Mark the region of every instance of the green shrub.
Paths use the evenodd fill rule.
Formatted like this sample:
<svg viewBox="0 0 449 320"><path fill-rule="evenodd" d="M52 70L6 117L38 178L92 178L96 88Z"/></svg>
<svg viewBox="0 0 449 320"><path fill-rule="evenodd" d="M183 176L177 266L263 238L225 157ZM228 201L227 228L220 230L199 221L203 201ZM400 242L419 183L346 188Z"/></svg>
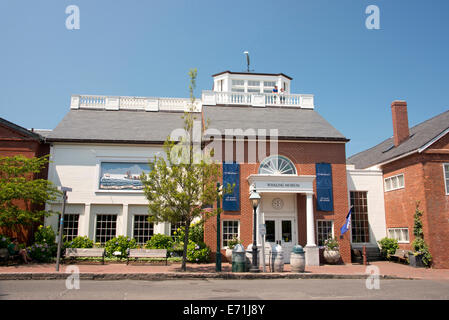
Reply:
<svg viewBox="0 0 449 320"><path fill-rule="evenodd" d="M390 256L394 254L399 247L398 242L396 239L386 237L378 241L380 248L382 256L387 259L390 259Z"/></svg>
<svg viewBox="0 0 449 320"><path fill-rule="evenodd" d="M202 242L204 242L204 223L201 219L201 221L194 223L191 224L189 230L189 240L190 240L197 243ZM178 243L183 243L184 241L185 232L185 228L184 226L177 229L174 234L174 241Z"/></svg>
<svg viewBox="0 0 449 320"><path fill-rule="evenodd" d="M151 237L151 239L146 242L145 247L145 248L150 249L166 249L170 252L173 248L173 240L170 236L162 234L156 234Z"/></svg>
<svg viewBox="0 0 449 320"><path fill-rule="evenodd" d="M0 248L7 248L10 243L11 243L11 241L9 237L4 235L0 235Z"/></svg>
<svg viewBox="0 0 449 320"><path fill-rule="evenodd" d="M125 258L126 259L128 247L129 248L133 249L137 247L136 239L132 239L128 237L122 236L118 236L118 237L111 239L105 243L105 255L109 257L116 257L120 259ZM112 254L115 252L120 252L120 255L116 255Z"/></svg>
<svg viewBox="0 0 449 320"><path fill-rule="evenodd" d="M44 227L41 224L38 228L38 230L35 234L35 243L39 244L43 244L54 245L56 241L56 235L52 228L50 226Z"/></svg>
<svg viewBox="0 0 449 320"><path fill-rule="evenodd" d="M192 241L189 241L189 243L187 247L187 260L191 262L201 263L204 262L208 262L209 260L210 252L210 248L206 246L207 245L203 242L196 243Z"/></svg>
<svg viewBox="0 0 449 320"><path fill-rule="evenodd" d="M324 244L325 250L330 251L338 251L339 249L339 244L337 238L333 237L330 237L324 241Z"/></svg>
<svg viewBox="0 0 449 320"><path fill-rule="evenodd" d="M230 249L234 249L234 248L237 244L241 244L242 243L241 240L236 237L232 238L232 239L228 241L228 248Z"/></svg>
<svg viewBox="0 0 449 320"><path fill-rule="evenodd" d="M189 240L193 240L192 241L197 243L204 242L204 225L203 221L201 221L197 223L191 225L189 232Z"/></svg>
<svg viewBox="0 0 449 320"><path fill-rule="evenodd" d="M57 252L56 235L52 228L49 226L45 227L40 225L37 231L34 236L35 240L34 244L27 248L27 251L32 259L36 260L40 262L48 262L52 261L52 257L56 257Z"/></svg>
<svg viewBox="0 0 449 320"><path fill-rule="evenodd" d="M76 236L72 241L68 241L64 243L64 247L67 248L93 248L93 241L91 240L86 236Z"/></svg>
<svg viewBox="0 0 449 320"><path fill-rule="evenodd" d="M425 266L430 266L432 259L429 249L426 243L423 238L422 238L417 237L412 243L412 247L414 251L413 255L417 256L420 255Z"/></svg>
<svg viewBox="0 0 449 320"><path fill-rule="evenodd" d="M41 262L51 262L56 255L57 250L57 246L55 245L49 245L46 243L43 244L35 243L34 244L27 248L28 255L33 259L38 261Z"/></svg>
<svg viewBox="0 0 449 320"><path fill-rule="evenodd" d="M417 201L415 210L414 219L414 229L413 234L414 232L415 239L412 243L412 247L414 251L413 254L416 256L421 256L422 261L425 266L430 266L432 259L429 249L424 239L424 236L422 219L423 212L419 208L420 203L421 202Z"/></svg>

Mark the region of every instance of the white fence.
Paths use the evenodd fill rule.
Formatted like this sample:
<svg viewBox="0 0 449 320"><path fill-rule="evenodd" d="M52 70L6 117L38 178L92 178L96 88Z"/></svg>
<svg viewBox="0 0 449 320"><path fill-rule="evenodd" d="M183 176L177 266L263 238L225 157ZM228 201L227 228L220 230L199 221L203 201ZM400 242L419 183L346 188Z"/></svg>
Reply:
<svg viewBox="0 0 449 320"><path fill-rule="evenodd" d="M157 111L161 110L164 111L187 111L190 109L191 103L190 99L186 98L171 98L149 97L114 96L77 95L71 95L71 109L90 109L94 110L98 109L113 110L134 110ZM194 111L199 112L201 111L201 100L197 99L194 106Z"/></svg>
<svg viewBox="0 0 449 320"><path fill-rule="evenodd" d="M310 94L292 94L270 93L255 93L233 92L225 92L203 91L202 98L203 105L249 105L259 107L271 106L308 108L313 109L314 107L314 96Z"/></svg>

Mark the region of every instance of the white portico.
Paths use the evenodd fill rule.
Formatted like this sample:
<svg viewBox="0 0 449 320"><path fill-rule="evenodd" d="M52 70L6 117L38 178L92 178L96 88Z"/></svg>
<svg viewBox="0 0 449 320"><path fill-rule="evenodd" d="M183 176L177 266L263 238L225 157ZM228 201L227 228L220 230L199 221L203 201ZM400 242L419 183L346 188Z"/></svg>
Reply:
<svg viewBox="0 0 449 320"><path fill-rule="evenodd" d="M313 199L313 184L315 177L314 175L297 175L295 167L287 158L280 156L275 156L268 158L261 163L259 170L259 174L253 174L248 177L248 181L250 186L250 193L254 188L261 196L261 203L258 208L257 215L257 235L258 245L260 245L262 240L259 229L259 224L265 224L266 230L265 241L271 245L280 244L284 251L284 262L289 264L291 251L294 245L298 244L298 213L297 194L306 194L306 219L307 241L305 249L306 253L306 265L319 265L319 250L316 244L315 237ZM291 163L282 164L282 161L287 161ZM284 170L276 170L276 166ZM274 174L268 174L271 170ZM282 171L290 173L283 174ZM290 170L286 169L290 166Z"/></svg>

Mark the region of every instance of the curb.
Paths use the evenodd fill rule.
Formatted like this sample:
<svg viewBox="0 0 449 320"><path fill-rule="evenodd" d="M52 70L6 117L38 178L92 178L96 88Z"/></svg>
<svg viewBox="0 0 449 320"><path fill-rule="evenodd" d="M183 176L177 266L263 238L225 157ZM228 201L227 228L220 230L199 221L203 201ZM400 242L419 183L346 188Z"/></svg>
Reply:
<svg viewBox="0 0 449 320"><path fill-rule="evenodd" d="M225 280L244 279L248 280L251 279L365 279L370 275L366 274L322 274L300 273L234 273L230 272L210 273L188 273L181 272L177 273L79 273L80 280L134 280L155 281L185 279L221 279ZM55 273L0 273L0 280L66 280L70 273ZM414 280L419 278L392 276L394 275L379 275L380 279Z"/></svg>

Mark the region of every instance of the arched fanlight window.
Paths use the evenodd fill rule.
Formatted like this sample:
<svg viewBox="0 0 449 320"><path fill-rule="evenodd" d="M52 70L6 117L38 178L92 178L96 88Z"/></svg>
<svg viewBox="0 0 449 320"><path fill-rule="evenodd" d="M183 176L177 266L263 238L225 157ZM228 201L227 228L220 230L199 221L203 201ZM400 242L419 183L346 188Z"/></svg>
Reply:
<svg viewBox="0 0 449 320"><path fill-rule="evenodd" d="M273 155L275 156L270 156L266 158L261 162L258 173L261 174L277 175L290 174L296 174L296 169L293 163L287 158L283 156L277 155Z"/></svg>

